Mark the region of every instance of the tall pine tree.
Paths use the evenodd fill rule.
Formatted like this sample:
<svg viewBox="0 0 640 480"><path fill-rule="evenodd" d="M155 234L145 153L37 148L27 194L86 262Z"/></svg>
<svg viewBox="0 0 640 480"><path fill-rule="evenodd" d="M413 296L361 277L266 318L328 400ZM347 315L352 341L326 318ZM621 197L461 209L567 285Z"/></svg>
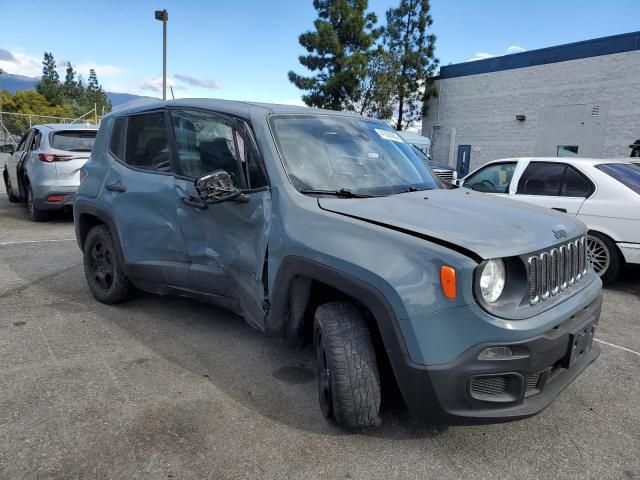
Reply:
<svg viewBox="0 0 640 480"><path fill-rule="evenodd" d="M69 61L66 69L65 80L63 84L63 92L65 100L70 103L78 101L82 96L79 90L78 82L76 80L76 73Z"/></svg>
<svg viewBox="0 0 640 480"><path fill-rule="evenodd" d="M433 22L430 13L430 0L400 0L400 5L387 11L387 24L384 36L384 43L388 50L398 61L396 102L398 110L398 117L396 123L396 129L401 130L420 118L426 108L426 101L421 108L420 104L435 93L432 80L438 62L434 57L435 35L427 33Z"/></svg>
<svg viewBox="0 0 640 480"><path fill-rule="evenodd" d="M87 83L85 99L86 106L89 108L93 108L95 104L97 111L97 115L101 115L103 111L107 112L111 111L112 105L102 87L98 81L95 69L90 69L90 72Z"/></svg>
<svg viewBox="0 0 640 480"><path fill-rule="evenodd" d="M36 91L46 98L51 106L62 105L63 101L63 95L62 86L59 80L59 76L56 69L56 64L52 53L48 52L44 52L43 67L43 73L40 81L36 86Z"/></svg>
<svg viewBox="0 0 640 480"><path fill-rule="evenodd" d="M288 75L289 80L297 87L307 92L301 99L309 106L339 110L352 107L359 99L361 82L366 76L368 58L372 46L381 33L375 26L377 19L374 13L366 12L368 0L314 0L313 4L318 13L318 19L314 22L315 30L304 33L299 37L299 43L310 53L299 57L300 64L316 74L312 76L303 76L290 71Z"/></svg>

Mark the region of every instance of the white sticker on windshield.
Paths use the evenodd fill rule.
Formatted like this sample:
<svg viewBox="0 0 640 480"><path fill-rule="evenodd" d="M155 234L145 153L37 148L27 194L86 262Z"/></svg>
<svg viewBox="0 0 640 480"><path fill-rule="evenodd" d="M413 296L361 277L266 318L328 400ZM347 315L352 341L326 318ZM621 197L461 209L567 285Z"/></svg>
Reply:
<svg viewBox="0 0 640 480"><path fill-rule="evenodd" d="M375 131L381 138L392 141L399 142L403 142L402 138L396 133L395 132L376 128Z"/></svg>

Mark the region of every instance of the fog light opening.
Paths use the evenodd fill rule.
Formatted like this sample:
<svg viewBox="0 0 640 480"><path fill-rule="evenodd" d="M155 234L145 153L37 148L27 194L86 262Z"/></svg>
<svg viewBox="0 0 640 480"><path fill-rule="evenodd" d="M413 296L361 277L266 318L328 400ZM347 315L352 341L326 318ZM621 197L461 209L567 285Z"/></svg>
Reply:
<svg viewBox="0 0 640 480"><path fill-rule="evenodd" d="M494 347L489 347L484 350L479 354L478 359L481 360L500 360L509 359L513 358L513 352L511 348L507 346L498 346Z"/></svg>

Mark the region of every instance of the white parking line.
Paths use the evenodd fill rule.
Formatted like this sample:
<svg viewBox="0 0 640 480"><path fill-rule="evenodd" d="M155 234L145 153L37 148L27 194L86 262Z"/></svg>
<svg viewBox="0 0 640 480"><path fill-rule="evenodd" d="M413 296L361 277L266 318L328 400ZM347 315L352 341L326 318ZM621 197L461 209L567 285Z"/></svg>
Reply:
<svg viewBox="0 0 640 480"><path fill-rule="evenodd" d="M61 242L72 241L76 241L76 239L51 239L47 240L32 240L16 241L0 242L0 246L10 245L25 244L40 243Z"/></svg>
<svg viewBox="0 0 640 480"><path fill-rule="evenodd" d="M640 352L635 351L628 348L611 343L597 339L594 340L602 344L615 348L640 356Z"/></svg>

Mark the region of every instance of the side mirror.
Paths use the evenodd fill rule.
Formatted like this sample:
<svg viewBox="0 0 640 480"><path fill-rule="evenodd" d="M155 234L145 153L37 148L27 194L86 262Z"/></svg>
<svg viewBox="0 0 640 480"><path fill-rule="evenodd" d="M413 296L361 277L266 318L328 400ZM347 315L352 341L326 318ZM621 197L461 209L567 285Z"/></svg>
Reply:
<svg viewBox="0 0 640 480"><path fill-rule="evenodd" d="M463 183L464 183L463 179L454 179L456 180L452 180L451 183L453 186L458 188L462 187Z"/></svg>
<svg viewBox="0 0 640 480"><path fill-rule="evenodd" d="M195 188L201 199L206 203L212 204L234 199L242 196L242 192L235 186L231 177L225 170L218 170L203 176L195 180Z"/></svg>
<svg viewBox="0 0 640 480"><path fill-rule="evenodd" d="M11 144L7 144L0 146L0 152L2 153L13 154L15 151L14 146Z"/></svg>

